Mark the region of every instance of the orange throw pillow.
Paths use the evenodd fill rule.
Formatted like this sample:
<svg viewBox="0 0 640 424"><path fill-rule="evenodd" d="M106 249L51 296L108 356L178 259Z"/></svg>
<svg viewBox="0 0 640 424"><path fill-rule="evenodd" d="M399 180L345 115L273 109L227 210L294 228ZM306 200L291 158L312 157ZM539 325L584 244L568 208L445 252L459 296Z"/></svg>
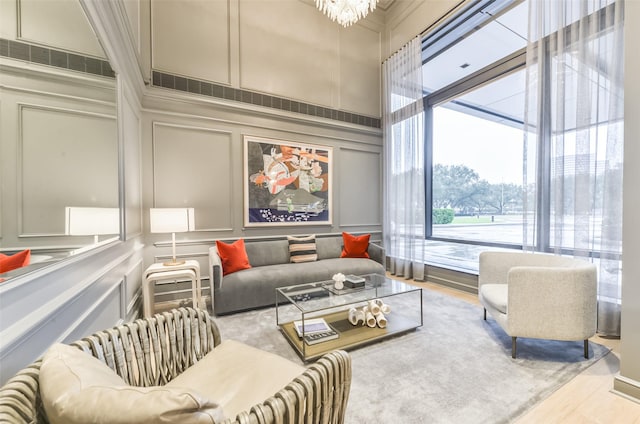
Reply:
<svg viewBox="0 0 640 424"><path fill-rule="evenodd" d="M342 233L344 246L341 255L342 258L369 258L368 251L367 253L370 238L370 234L367 234L359 236L355 236L348 233L344 232Z"/></svg>
<svg viewBox="0 0 640 424"><path fill-rule="evenodd" d="M245 269L251 268L245 248L244 240L239 238L236 242L229 244L216 240L216 245L222 264L223 276Z"/></svg>
<svg viewBox="0 0 640 424"><path fill-rule="evenodd" d="M29 265L30 261L30 248L10 256L2 255L4 257L0 257L0 273L4 273L25 266Z"/></svg>

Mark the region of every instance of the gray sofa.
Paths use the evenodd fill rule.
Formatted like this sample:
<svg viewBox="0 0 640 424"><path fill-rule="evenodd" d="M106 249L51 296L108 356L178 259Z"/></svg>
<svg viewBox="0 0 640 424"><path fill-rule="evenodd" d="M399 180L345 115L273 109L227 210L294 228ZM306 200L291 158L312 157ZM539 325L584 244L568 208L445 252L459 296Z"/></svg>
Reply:
<svg viewBox="0 0 640 424"><path fill-rule="evenodd" d="M385 275L385 250L380 246L370 243L368 249L370 259L358 258L340 258L343 244L342 236L332 236L326 237L316 236L317 261L301 263L290 263L288 239L261 241L245 240L246 251L252 268L239 271L223 277L221 261L216 246L209 248L209 264L213 311L217 315L275 305L275 289L279 287L328 280L336 273L361 275L375 273Z"/></svg>

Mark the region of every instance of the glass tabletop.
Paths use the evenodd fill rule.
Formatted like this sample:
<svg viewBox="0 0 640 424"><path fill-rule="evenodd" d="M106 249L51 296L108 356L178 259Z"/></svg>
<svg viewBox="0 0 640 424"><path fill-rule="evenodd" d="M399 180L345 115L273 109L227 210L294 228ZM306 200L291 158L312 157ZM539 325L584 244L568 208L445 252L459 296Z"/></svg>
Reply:
<svg viewBox="0 0 640 424"><path fill-rule="evenodd" d="M377 274L359 276L365 280L364 287L356 288L350 288L346 287L340 290L335 289L333 280L302 284L277 288L277 292L303 312L310 312L337 307L343 305L368 301L373 299L391 296L412 291L420 290L420 288Z"/></svg>

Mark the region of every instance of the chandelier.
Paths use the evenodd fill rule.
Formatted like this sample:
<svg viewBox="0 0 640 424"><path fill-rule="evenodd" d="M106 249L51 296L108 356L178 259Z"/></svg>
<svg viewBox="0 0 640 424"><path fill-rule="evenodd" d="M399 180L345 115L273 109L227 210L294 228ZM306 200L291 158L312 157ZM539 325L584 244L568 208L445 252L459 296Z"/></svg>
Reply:
<svg viewBox="0 0 640 424"><path fill-rule="evenodd" d="M315 0L317 8L325 14L332 20L337 22L345 27L352 25L360 19L365 17L368 13L376 8L377 0Z"/></svg>

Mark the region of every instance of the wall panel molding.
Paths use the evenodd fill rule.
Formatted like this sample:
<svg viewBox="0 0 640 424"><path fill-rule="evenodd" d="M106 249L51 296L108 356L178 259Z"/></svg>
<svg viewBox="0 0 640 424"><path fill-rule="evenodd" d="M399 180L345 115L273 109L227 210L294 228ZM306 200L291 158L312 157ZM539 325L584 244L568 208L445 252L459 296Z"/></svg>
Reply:
<svg viewBox="0 0 640 424"><path fill-rule="evenodd" d="M367 226L382 228L382 180L380 171L382 166L382 153L378 151L366 150L349 147L340 147L339 168L340 183L338 192L333 195L338 197L339 212L340 216L339 220L341 228L347 227L360 228Z"/></svg>
<svg viewBox="0 0 640 424"><path fill-rule="evenodd" d="M360 111L372 115L382 117L382 68L380 64L383 62L382 47L383 32L380 28L373 28L360 25L355 25L348 29L340 29L339 45L338 50L340 54L339 74L340 100L340 108L344 110ZM381 119L376 119L373 126L381 128ZM355 51L359 52L357 56L351 53Z"/></svg>
<svg viewBox="0 0 640 424"><path fill-rule="evenodd" d="M115 97L116 87L115 80L96 76L67 72L47 67L32 67L22 63L10 62L0 57L0 70L3 76L0 87L12 95L31 95L34 101L52 98L61 102L86 105L93 108L104 107L115 111Z"/></svg>
<svg viewBox="0 0 640 424"><path fill-rule="evenodd" d="M143 260L139 259L133 263L133 264L124 275L123 282L123 288L121 297L122 319L125 320L131 316L138 301L142 294Z"/></svg>
<svg viewBox="0 0 640 424"><path fill-rule="evenodd" d="M141 124L142 118L139 112L140 106L126 94L121 96L123 104L121 108L123 112L120 117L120 129L124 155L123 180L124 193L121 197L125 213L124 226L125 239L134 238L143 234L143 202L142 195L143 191L142 180L142 143Z"/></svg>
<svg viewBox="0 0 640 424"><path fill-rule="evenodd" d="M117 163L117 145L109 146L116 135L115 117L106 114L38 104L18 103L17 170L16 189L17 195L18 237L33 237L64 236L64 206L118 206L117 193L117 169L111 165ZM99 153L97 160L79 162L75 160L83 151L74 144L79 141L92 143L90 151L85 147L84 152ZM101 197L94 197L95 204L88 204L93 194L99 192ZM47 138L50 131L60 131L57 137ZM50 210L42 210L39 205L48 205ZM44 184L41 175L46 175L48 184ZM49 138L49 143L42 145L41 140ZM53 145L53 141L62 141L60 146ZM43 201L46 192L50 198ZM83 137L80 133L83 129L86 133ZM92 175L92 179L87 179L87 175ZM75 187L72 192L68 187ZM30 200L35 196L38 200Z"/></svg>
<svg viewBox="0 0 640 424"><path fill-rule="evenodd" d="M244 89L238 89L200 80L170 74L161 72L153 71L153 86L210 97L222 99L274 109L354 124L374 128L381 128L381 120L378 113L376 117L349 112L345 110L317 105L294 100L290 98L266 94L256 91Z"/></svg>
<svg viewBox="0 0 640 424"><path fill-rule="evenodd" d="M16 0L18 24L18 38L46 45L52 45L64 49L90 55L96 57L104 58L105 54L83 11L80 3L75 1L69 2L45 2L33 0Z"/></svg>
<svg viewBox="0 0 640 424"><path fill-rule="evenodd" d="M212 2L151 2L151 65L154 69L226 84L231 82L230 68L231 34L230 9L229 0Z"/></svg>
<svg viewBox="0 0 640 424"><path fill-rule="evenodd" d="M145 111L177 119L195 120L223 125L247 127L261 130L284 131L288 133L354 143L377 145L382 145L382 130L348 123L266 108L257 105L191 96L175 91L149 89L148 95L143 106ZM283 122L292 125L289 127L282 127ZM189 113L186 113L185 107L189 107ZM174 105L166 103L173 101Z"/></svg>
<svg viewBox="0 0 640 424"><path fill-rule="evenodd" d="M228 131L191 125L154 121L152 125L153 177L153 207L195 207L195 223L197 231L213 231L217 228L228 228L233 226L234 206L234 190L232 133Z"/></svg>
<svg viewBox="0 0 640 424"><path fill-rule="evenodd" d="M318 11L314 4L298 1L260 2L239 0L239 16L237 24L239 28L239 88L264 92L283 97L298 99L304 102L335 108L339 106L340 86L339 76L340 68L339 41L340 27Z"/></svg>
<svg viewBox="0 0 640 424"><path fill-rule="evenodd" d="M0 385L18 370L42 355L52 343L73 341L100 329L109 328L120 319L121 292L124 269L129 261L136 259L136 252L132 243L115 242L36 271L11 279L0 285L0 321L2 325L0 337ZM25 309L25 300L31 307Z"/></svg>
<svg viewBox="0 0 640 424"><path fill-rule="evenodd" d="M114 308L115 305L120 306L120 301L124 284L124 279L120 279L117 283L112 284L88 305L83 305L80 313L75 320L60 336L60 340L64 340L70 342L80 339L86 335L83 327L90 326L96 315L100 315L107 311L116 311L120 312L120 316L123 316L120 307ZM54 321L58 315L63 315L62 311L52 318ZM68 308L72 305L67 305L66 308Z"/></svg>

